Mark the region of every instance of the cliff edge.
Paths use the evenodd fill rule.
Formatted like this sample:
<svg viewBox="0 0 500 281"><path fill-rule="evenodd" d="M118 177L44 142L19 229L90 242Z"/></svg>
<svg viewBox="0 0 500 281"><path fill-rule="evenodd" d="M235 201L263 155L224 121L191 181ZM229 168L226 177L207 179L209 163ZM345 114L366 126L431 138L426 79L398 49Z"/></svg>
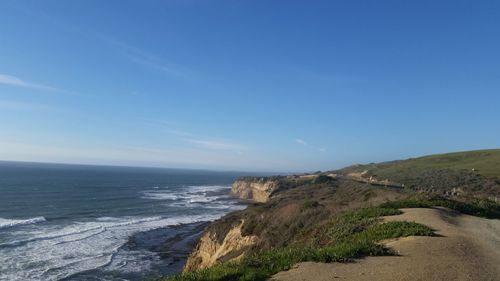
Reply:
<svg viewBox="0 0 500 281"><path fill-rule="evenodd" d="M189 257L183 271L187 272L212 266L217 263L240 258L258 241L258 236L246 233L242 230L245 225L245 212L238 212L227 216L211 224L205 231L196 247ZM242 199L248 200L259 203L264 203L269 201L272 195L285 185L280 177L246 177L236 180L232 186L232 194Z"/></svg>
<svg viewBox="0 0 500 281"><path fill-rule="evenodd" d="M436 262L429 263L427 257L415 255L391 242L384 244L387 240L415 235L430 237L417 238L404 238L398 241L424 241L415 248L425 254L429 249L427 242L436 242L435 250L451 241L450 252L442 252L441 258L447 261L458 256L455 252L464 253L464 259L473 259L488 252L481 252L476 255L470 251L480 244L463 249L465 242L452 240L452 234L445 229L459 229L456 233L464 234L465 230L459 228L470 220L455 212L492 219L500 219L500 174L492 174L499 171L500 150L486 150L430 156L420 158L365 165L356 165L339 170L299 175L239 178L232 186L232 193L240 198L252 201L246 209L230 213L209 225L188 260L182 276L169 277L165 280L207 280L206 276L210 276L211 280L264 280L268 278L285 278L281 280L328 280L341 268L346 268L348 273L359 274L360 270L349 270L358 265L337 263L328 265L309 262L342 262L365 256L380 255L390 257L368 258L359 263L372 261L378 265L384 260L394 261L392 269L397 270L399 265L408 265L407 269L400 272L398 280L416 280L412 267L417 262L422 262L422 274ZM495 234L492 241L498 241L498 223L494 233L490 230L493 225L490 220L473 218L481 225L471 224L466 230L489 229L470 237ZM391 224L387 216L383 222L381 216L398 215L401 208L430 208L429 210L403 211L415 212L415 216ZM441 225L430 224L430 217L444 218L443 211L435 206L445 207L452 210L441 223L446 223L446 228ZM483 255L496 265L498 261L498 243L490 244L485 248L492 248L495 255ZM330 274L308 278L317 273L323 268L331 269ZM475 271L466 271L464 280L481 275ZM391 256L393 250L409 255L408 259L398 256ZM372 280L370 273L358 280ZM433 229L441 236L433 236ZM430 273L446 272L440 269ZM484 260L475 264L487 264ZM496 276L497 270L491 271ZM292 269L298 264L297 270ZM237 260L241 262L228 263Z"/></svg>
<svg viewBox="0 0 500 281"><path fill-rule="evenodd" d="M245 221L240 221L240 222L225 229L225 231L216 227L207 230L201 238L197 246L190 256L184 268L184 272L187 272L208 267L220 262L241 258L244 255L245 251L256 243L258 237L252 235L246 236L242 236L242 227Z"/></svg>
<svg viewBox="0 0 500 281"><path fill-rule="evenodd" d="M290 177L260 178L241 180L236 181L233 187L233 192L242 198L266 203L251 204L247 209L231 213L212 223L207 228L199 242L187 261L184 272L190 272L232 260L236 260L246 255L275 247L281 247L294 242L301 234L302 230L328 221L332 215L347 210L379 204L388 200L393 200L406 196L399 191L386 188L381 188L374 190L366 184L353 181L326 177L321 177Z"/></svg>
<svg viewBox="0 0 500 281"><path fill-rule="evenodd" d="M232 193L242 199L252 200L256 202L263 203L269 201L271 195L283 186L280 180L276 178L266 178L262 177L260 178L245 178L237 180L232 186Z"/></svg>

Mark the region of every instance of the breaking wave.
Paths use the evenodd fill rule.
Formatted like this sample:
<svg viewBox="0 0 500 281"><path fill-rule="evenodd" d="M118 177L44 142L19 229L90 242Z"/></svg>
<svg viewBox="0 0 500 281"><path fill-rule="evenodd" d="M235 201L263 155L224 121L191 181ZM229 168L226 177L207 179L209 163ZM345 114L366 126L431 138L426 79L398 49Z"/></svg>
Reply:
<svg viewBox="0 0 500 281"><path fill-rule="evenodd" d="M80 272L95 269L119 262L113 260L118 251L127 241L129 237L136 233L174 225L214 220L220 217L224 213L214 213L207 215L182 216L171 218L156 217L134 218L119 218L105 217L86 222L75 222L65 226L49 226L21 231L17 234L28 238L11 241L0 245L0 280L58 280ZM29 264L38 266L23 267ZM146 255L154 255L151 253L142 253ZM129 260L133 257L125 257Z"/></svg>
<svg viewBox="0 0 500 281"><path fill-rule="evenodd" d="M0 281L41 280L53 281L60 280L77 280L73 276L95 270L106 272L138 272L147 271L154 264L161 263L159 255L147 249L130 250L125 246L131 237L138 233L176 225L215 220L230 211L244 208L244 206L229 195L230 186L214 185L168 187L152 185L145 190L138 189L135 194L136 198L143 201L138 206L155 206L160 209L141 209L131 216L109 215L103 212L103 216L57 219L47 220L43 217L35 217L27 219L0 219Z"/></svg>
<svg viewBox="0 0 500 281"><path fill-rule="evenodd" d="M22 220L12 219L8 219L0 218L0 229L24 225L34 224L44 222L47 220L43 217L36 217L34 218L26 219Z"/></svg>

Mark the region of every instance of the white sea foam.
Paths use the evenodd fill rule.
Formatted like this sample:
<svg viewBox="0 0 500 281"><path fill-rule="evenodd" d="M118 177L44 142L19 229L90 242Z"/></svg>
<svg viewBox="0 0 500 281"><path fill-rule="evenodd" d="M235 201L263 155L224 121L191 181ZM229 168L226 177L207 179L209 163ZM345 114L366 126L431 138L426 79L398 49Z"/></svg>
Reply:
<svg viewBox="0 0 500 281"><path fill-rule="evenodd" d="M17 226L33 224L44 222L47 220L43 217L34 217L36 218L22 219L24 220L16 219L8 219L0 218L0 229L5 228L7 228Z"/></svg>
<svg viewBox="0 0 500 281"><path fill-rule="evenodd" d="M180 193L174 193L166 191L165 192L159 191L146 191L142 193L142 197L143 199L160 200L175 200L188 198L188 196Z"/></svg>
<svg viewBox="0 0 500 281"><path fill-rule="evenodd" d="M174 191L166 190L147 190L142 192L142 198L150 200L167 200L179 202L196 203L206 203L213 202L219 199L229 197L225 195L213 195L213 193L219 192L230 188L230 186L212 185L213 186L205 185L202 186L187 186L182 189Z"/></svg>
<svg viewBox="0 0 500 281"><path fill-rule="evenodd" d="M217 204L212 204L208 206L206 206L206 208L211 209L227 210L232 211L245 209L246 207L245 205L239 204L229 203L225 204L223 203L219 203Z"/></svg>
<svg viewBox="0 0 500 281"><path fill-rule="evenodd" d="M170 190L147 190L142 193L142 199L170 201L166 205L168 206L190 208L201 208L213 210L223 210L227 211L240 210L246 207L231 199L230 195L223 192L225 190L231 189L229 185L224 186L222 185L203 185L201 186L185 186L184 188L172 191Z"/></svg>
<svg viewBox="0 0 500 281"><path fill-rule="evenodd" d="M188 186L189 191L193 193L200 192L212 192L219 191L227 189L230 189L231 187L227 185L203 185L201 186Z"/></svg>
<svg viewBox="0 0 500 281"><path fill-rule="evenodd" d="M124 253L117 254L121 246L135 233L178 224L212 220L219 218L224 213L214 212L208 215L181 216L173 218L151 217L138 218L134 217L119 218L105 217L90 221L75 222L65 226L44 226L40 228L24 230L12 234L13 237L22 237L18 240L13 240L9 243L0 245L0 280L57 280L80 272L97 268L106 268L113 270L123 267L123 271L133 271L139 267L138 260ZM154 254L150 252L141 252L141 255L150 255L149 260L155 260ZM145 262L140 267L147 267L149 263ZM10 248L9 244L16 246Z"/></svg>
<svg viewBox="0 0 500 281"><path fill-rule="evenodd" d="M205 194L201 194L199 195L195 195L191 196L188 201L191 203L205 203L212 202L220 198L217 196L208 196Z"/></svg>
<svg viewBox="0 0 500 281"><path fill-rule="evenodd" d="M137 273L146 271L150 270L152 263L158 263L162 261L158 255L151 255L151 252L144 250L135 250L133 251L118 251L113 257L110 263L102 268L106 271L118 271L124 273Z"/></svg>
<svg viewBox="0 0 500 281"><path fill-rule="evenodd" d="M241 210L245 208L246 208L246 206L242 204L237 204L236 202L228 201L220 201L222 202L217 202L209 204L198 203L186 202L176 202L165 204L168 206L182 207L189 208L200 208L212 210L217 210L232 211Z"/></svg>
<svg viewBox="0 0 500 281"><path fill-rule="evenodd" d="M135 272L146 270L154 263L159 261L159 257L155 254L146 250L129 251L121 248L132 234L173 225L213 220L220 217L229 211L244 208L222 191L230 186L206 186L186 186L174 189L151 187L141 193L141 198L148 200L160 200L165 201L165 205L185 208L205 209L202 215L190 215L171 217L152 216L148 217L102 217L89 220L76 221L65 225L56 225L48 223L17 228L13 228L0 246L0 281L36 280L59 280L78 273L98 268L105 271ZM0 228L46 221L41 217L28 220L10 220L0 219Z"/></svg>

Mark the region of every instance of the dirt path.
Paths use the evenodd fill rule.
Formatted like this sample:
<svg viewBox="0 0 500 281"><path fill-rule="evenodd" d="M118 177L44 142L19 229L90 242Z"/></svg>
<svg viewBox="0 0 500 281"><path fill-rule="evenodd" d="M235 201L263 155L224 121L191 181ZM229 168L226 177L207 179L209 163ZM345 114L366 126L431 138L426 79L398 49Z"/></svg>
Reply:
<svg viewBox="0 0 500 281"><path fill-rule="evenodd" d="M385 221L413 221L427 225L436 230L441 237L409 237L385 242L388 246L396 250L401 256L370 257L348 264L335 263L329 264L305 262L288 271L279 273L274 276L272 280L289 281L318 281L337 280L370 281L382 280L386 281L449 280L500 281L500 220L491 220L465 215L458 214L450 210L442 208L434 209L403 209L403 215L386 217Z"/></svg>

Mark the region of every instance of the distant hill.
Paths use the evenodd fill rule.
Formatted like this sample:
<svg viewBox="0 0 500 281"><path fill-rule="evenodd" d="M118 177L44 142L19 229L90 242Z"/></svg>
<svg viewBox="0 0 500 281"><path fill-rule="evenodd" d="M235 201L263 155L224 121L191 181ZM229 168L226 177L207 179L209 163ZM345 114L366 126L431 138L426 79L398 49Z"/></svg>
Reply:
<svg viewBox="0 0 500 281"><path fill-rule="evenodd" d="M376 169L379 174L389 174L403 170L416 169L449 169L458 171L475 169L481 175L489 177L500 177L500 149L491 149L489 150L481 150L432 155L416 158L411 158L406 160L402 160L386 162L376 164L360 165L351 166L343 169L345 171L358 171L358 172L369 169Z"/></svg>
<svg viewBox="0 0 500 281"><path fill-rule="evenodd" d="M421 190L449 191L453 190L474 195L500 195L500 149L492 149L490 150L482 150L450 153L426 156L417 158L379 163L374 163L363 165L354 165L335 172L347 175L357 176L363 179L376 179L380 181L387 180L393 183L403 184L406 187Z"/></svg>

